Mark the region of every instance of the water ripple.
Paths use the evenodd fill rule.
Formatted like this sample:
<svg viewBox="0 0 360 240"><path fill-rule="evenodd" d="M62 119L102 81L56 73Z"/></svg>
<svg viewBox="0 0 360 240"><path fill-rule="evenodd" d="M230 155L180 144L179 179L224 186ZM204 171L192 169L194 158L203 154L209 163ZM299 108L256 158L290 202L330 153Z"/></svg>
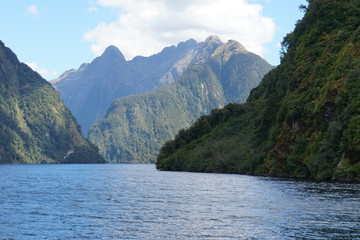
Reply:
<svg viewBox="0 0 360 240"><path fill-rule="evenodd" d="M218 240L235 239L360 239L360 184L322 183L236 175L166 172L156 171L153 165L0 165L0 239L164 239L214 239Z"/></svg>

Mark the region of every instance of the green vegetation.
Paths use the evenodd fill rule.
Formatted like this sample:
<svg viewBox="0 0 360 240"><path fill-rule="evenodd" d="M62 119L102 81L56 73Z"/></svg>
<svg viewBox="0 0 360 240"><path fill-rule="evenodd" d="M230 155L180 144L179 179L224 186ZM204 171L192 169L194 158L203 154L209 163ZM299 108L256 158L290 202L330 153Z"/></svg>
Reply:
<svg viewBox="0 0 360 240"><path fill-rule="evenodd" d="M198 171L255 174L312 178L324 180L335 179L360 180L360 20L360 2L349 0L311 0L308 7L300 6L306 13L293 32L284 38L281 64L265 76L261 84L251 92L247 102L241 105L231 104L220 110L213 111L211 115L202 117L187 130L180 131L173 141L169 141L163 146L157 159L157 169L169 170Z"/></svg>
<svg viewBox="0 0 360 240"><path fill-rule="evenodd" d="M96 148L83 138L80 132L79 127L74 118L61 101L57 92L46 80L42 79L40 75L33 71L26 65L19 62L15 54L0 41L0 163L99 163L104 161L98 153Z"/></svg>
<svg viewBox="0 0 360 240"><path fill-rule="evenodd" d="M189 127L199 116L210 113L211 109L220 108L230 102L244 102L252 88L258 85L264 75L273 67L258 56L247 51L238 43L233 40L214 49L212 55L202 64L195 64L185 70L179 79L173 83L146 94L125 97L114 101L106 116L91 127L89 133L89 140L99 147L100 152L108 162L154 163L161 146L168 140L173 138L180 129Z"/></svg>

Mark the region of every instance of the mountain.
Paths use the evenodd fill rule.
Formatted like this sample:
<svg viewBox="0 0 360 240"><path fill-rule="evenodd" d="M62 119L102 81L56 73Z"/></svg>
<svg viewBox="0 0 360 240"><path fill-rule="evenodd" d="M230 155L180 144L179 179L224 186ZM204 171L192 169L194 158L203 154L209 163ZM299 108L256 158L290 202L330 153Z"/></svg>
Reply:
<svg viewBox="0 0 360 240"><path fill-rule="evenodd" d="M324 180L337 179L360 180L360 174L360 22L360 1L342 0L309 0L309 7L301 6L306 12L304 18L298 22L294 31L286 36L282 43L282 55L281 64L264 77L260 85L252 91L246 103L227 105L223 110L214 110L211 115L199 118L188 130L180 132L173 141L169 141L163 146L157 159L157 168L164 170L236 173L309 178Z"/></svg>
<svg viewBox="0 0 360 240"><path fill-rule="evenodd" d="M146 93L157 88L175 81L189 65L202 62L221 44L216 37L211 37L204 43L199 43L191 39L185 42L181 42L176 46L166 47L160 53L147 57L143 57L139 56L130 61L126 61L123 55L115 46L108 47L102 55L89 64L84 64L77 70L68 70L57 79L51 81L57 90L61 93L61 97L79 122L84 133L87 134L89 127L99 119L104 116L110 106L112 101L118 98L130 95Z"/></svg>
<svg viewBox="0 0 360 240"><path fill-rule="evenodd" d="M99 155L96 147L89 143L81 134L77 123L72 115L60 99L59 95L55 89L45 80L40 75L33 71L24 63L20 63L15 54L0 41L0 155L0 163L103 163L104 159Z"/></svg>
<svg viewBox="0 0 360 240"><path fill-rule="evenodd" d="M252 88L258 85L264 75L273 67L260 57L247 51L240 43L231 40L224 44L217 36L211 36L204 42L200 44L200 51L195 60L196 64L191 65L185 70L177 81L145 94L129 96L115 100L112 104L105 117L101 119L90 128L89 135L89 140L99 147L101 153L108 162L154 163L158 152L161 146L181 129L190 126L199 116L210 113L212 108L221 108L230 102L244 102Z"/></svg>

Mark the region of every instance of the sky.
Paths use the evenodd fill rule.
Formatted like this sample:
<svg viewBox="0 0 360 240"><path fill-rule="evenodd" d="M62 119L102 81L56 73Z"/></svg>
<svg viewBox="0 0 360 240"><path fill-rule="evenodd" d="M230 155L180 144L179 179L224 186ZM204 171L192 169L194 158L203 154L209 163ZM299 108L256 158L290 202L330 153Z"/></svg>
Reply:
<svg viewBox="0 0 360 240"><path fill-rule="evenodd" d="M21 62L24 62L48 80L55 79L68 69L77 69L82 63L90 62L104 51L107 46L116 45L128 61L137 55L148 56L158 53L164 48L192 38L199 42L204 41L209 35L217 35L225 42L231 39L238 41L248 50L261 56L274 66L279 64L280 43L285 35L293 30L297 21L302 18L304 13L298 9L301 4L307 5L307 0L135 0L0 0L0 40L16 54Z"/></svg>

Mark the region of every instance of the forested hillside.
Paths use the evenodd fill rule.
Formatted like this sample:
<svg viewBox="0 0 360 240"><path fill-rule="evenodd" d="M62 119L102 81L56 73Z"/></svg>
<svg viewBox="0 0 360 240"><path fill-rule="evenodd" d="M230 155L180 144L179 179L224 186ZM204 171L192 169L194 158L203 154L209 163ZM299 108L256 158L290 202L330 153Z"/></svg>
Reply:
<svg viewBox="0 0 360 240"><path fill-rule="evenodd" d="M248 101L244 104L231 104L220 110L214 110L211 115L199 118L188 130L180 131L173 141L167 142L162 148L157 160L157 168L164 170L219 172L301 177L321 179L343 179L360 180L360 27L360 1L346 0L310 0L308 7L300 6L306 13L304 17L296 26L295 30L283 39L281 64L265 76L261 84L251 92Z"/></svg>
<svg viewBox="0 0 360 240"><path fill-rule="evenodd" d="M89 143L81 134L77 123L72 115L60 99L59 95L55 89L44 79L37 73L23 63L20 63L15 54L0 41L0 163L102 163L104 160L97 151L96 147Z"/></svg>

